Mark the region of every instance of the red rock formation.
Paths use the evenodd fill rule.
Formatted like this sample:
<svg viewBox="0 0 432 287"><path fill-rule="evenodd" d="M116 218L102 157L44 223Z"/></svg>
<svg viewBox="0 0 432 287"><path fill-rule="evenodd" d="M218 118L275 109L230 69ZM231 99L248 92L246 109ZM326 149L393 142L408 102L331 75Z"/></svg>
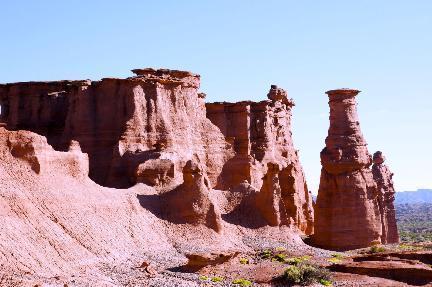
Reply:
<svg viewBox="0 0 432 287"><path fill-rule="evenodd" d="M174 186L182 181L182 169L186 162L196 156L203 165L210 180L210 184L214 186L224 164L231 156L232 152L219 131L206 117L203 97L198 92L200 76L188 72L172 70L139 69L134 71L138 76L125 79L103 79L99 81L68 81L35 83L31 82L0 85L0 103L3 107L1 119L10 130L25 129L47 136L49 143L59 150L66 150L71 139L79 142L84 152L88 153L90 160L90 177L101 185L116 187L128 187L140 181L160 187Z"/></svg>
<svg viewBox="0 0 432 287"><path fill-rule="evenodd" d="M80 149L89 156L89 176L104 187L128 188L139 182L154 187L167 199L167 204L173 208L173 201L178 205L177 214L167 216L174 221L205 225L220 231L220 213L212 202L211 189L215 187L226 190L242 187L245 180L250 184L246 189L255 192L244 192L242 196L251 195L249 199L244 200L250 208L259 210L266 223L273 226L292 225L309 234L313 229L313 213L311 196L308 192L297 152L293 147L290 122L293 103L284 90L272 86L267 100L258 103L244 102L233 104L209 104L207 116L203 93L198 93L200 77L189 72L173 70L135 69L136 76L125 79L106 78L99 81L71 81L19 83L0 85L1 122L10 130L25 129L46 136L48 141L56 150L67 151L71 142L76 149ZM192 160L196 168L188 169L185 164Z"/></svg>
<svg viewBox="0 0 432 287"><path fill-rule="evenodd" d="M196 162L188 161L183 169L183 174L184 182L174 190L163 194L160 199L163 207L161 211L171 222L181 223L202 224L213 229L218 232L222 230L222 221L220 212L210 193L211 189L209 181L205 174L203 172L204 168Z"/></svg>
<svg viewBox="0 0 432 287"><path fill-rule="evenodd" d="M432 252L424 251L417 252L410 251L406 252L393 252L360 256L354 257L344 262L332 265L328 268L332 271L355 274L367 275L374 278L378 277L390 279L409 284L410 285L402 284L399 285L397 281L389 285L383 285L379 284L374 286L429 286L432 281L432 269L430 265Z"/></svg>
<svg viewBox="0 0 432 287"><path fill-rule="evenodd" d="M54 168L59 172L63 172L65 176L71 176L80 179L87 177L88 173L88 156L82 153L79 144L76 142L71 142L69 149L69 152L59 152L54 150L47 142L46 138L42 136L26 131L9 131L2 127L0 129L1 146L7 146L12 156L27 163L30 168L37 174L43 175L48 174Z"/></svg>
<svg viewBox="0 0 432 287"><path fill-rule="evenodd" d="M356 107L355 97L360 91L347 89L328 91L330 111L330 125L326 142L326 146L321 153L322 170L318 195L315 207L315 233L313 237L313 242L320 247L337 250L346 250L370 246L381 242L381 227L380 212L378 206L378 192L370 168L372 159L367 149L366 144L361 132Z"/></svg>
<svg viewBox="0 0 432 287"><path fill-rule="evenodd" d="M275 226L282 225L294 225L307 234L311 233L313 229L313 212L311 196L307 188L302 168L299 162L298 152L294 148L291 133L291 109L294 103L283 89L272 86L268 95L269 100L258 102L247 101L235 103L212 103L206 104L207 110L207 116L214 124L218 126L228 141L234 146L235 156L226 163L217 182L217 188L222 189L238 190L239 187L246 186L243 193L251 195L254 199L246 198L245 201L249 204L254 203L253 209L258 209L268 224ZM249 192L250 188L256 192Z"/></svg>
<svg viewBox="0 0 432 287"><path fill-rule="evenodd" d="M373 156L373 163L372 169L373 177L377 185L378 190L379 194L378 198L379 200L379 206L381 215L382 229L382 243L399 243L399 238L396 221L396 214L394 205L395 195L395 191L393 185L393 179L392 181L393 173L389 169L384 163L385 159L384 155L380 151L376 151Z"/></svg>

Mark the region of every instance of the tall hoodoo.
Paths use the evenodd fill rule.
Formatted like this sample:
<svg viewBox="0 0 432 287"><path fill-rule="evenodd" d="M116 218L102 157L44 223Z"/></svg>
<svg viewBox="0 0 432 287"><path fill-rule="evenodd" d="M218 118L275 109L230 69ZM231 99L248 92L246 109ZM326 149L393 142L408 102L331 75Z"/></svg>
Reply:
<svg viewBox="0 0 432 287"><path fill-rule="evenodd" d="M326 141L326 146L321 152L321 162L322 166L319 190L315 210L315 233L312 241L317 245L325 248L337 250L346 250L370 246L381 242L381 223L377 188L370 167L372 163L372 158L367 149L367 145L361 132L357 112L355 98L360 91L350 89L328 90L330 113L330 125Z"/></svg>
<svg viewBox="0 0 432 287"><path fill-rule="evenodd" d="M390 170L387 165L384 164L385 158L381 151L376 151L373 156L373 162L372 171L374 179L377 184L379 197L379 206L381 214L382 228L382 243L399 243L399 237L397 228L394 203L395 197L395 191L393 185L393 179L392 181L393 174Z"/></svg>

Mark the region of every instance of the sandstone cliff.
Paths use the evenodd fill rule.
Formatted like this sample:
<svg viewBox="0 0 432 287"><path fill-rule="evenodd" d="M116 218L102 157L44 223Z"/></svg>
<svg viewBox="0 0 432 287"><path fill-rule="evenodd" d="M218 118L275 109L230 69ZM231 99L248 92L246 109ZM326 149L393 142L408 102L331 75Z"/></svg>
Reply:
<svg viewBox="0 0 432 287"><path fill-rule="evenodd" d="M205 116L204 98L197 91L199 87L199 76L188 72L169 70L138 69L133 71L137 76L125 79L115 79L107 78L100 81L71 81L15 83L0 86L0 102L3 108L2 119L8 129L15 130L22 129L36 132L47 137L48 141L55 149L66 150L70 141L75 140L79 142L83 151L90 156L90 177L101 185L122 188L129 187L140 181L153 186L164 187L172 187L182 181L182 169L186 162L196 157L205 167L212 187L224 164L231 156L232 151L217 128Z"/></svg>
<svg viewBox="0 0 432 287"><path fill-rule="evenodd" d="M378 190L371 171L369 167L372 163L372 158L367 149L367 145L362 135L357 114L355 98L359 91L346 89L328 91L330 111L330 125L326 141L326 146L321 153L321 161L322 167L319 190L315 208L315 233L312 240L316 245L326 248L337 250L345 250L365 247L381 243L381 217L378 202Z"/></svg>
<svg viewBox="0 0 432 287"><path fill-rule="evenodd" d="M299 162L298 152L293 145L291 129L291 110L294 105L294 101L288 98L286 91L273 85L268 94L269 99L261 102L213 103L207 104L207 116L221 131L234 148L235 156L226 163L217 182L217 188L235 190L243 189L243 194L254 197L244 199L244 204L256 209L269 225L275 226L282 225L294 225L307 234L313 233L313 216L312 199L307 187L302 168ZM256 190L251 194L250 189Z"/></svg>
<svg viewBox="0 0 432 287"><path fill-rule="evenodd" d="M272 87L268 101L250 104L254 112L231 138L207 118L203 94L198 92L199 76L188 72L168 70L134 69L136 76L125 79L17 83L0 85L0 207L0 215L4 219L0 227L0 281L11 280L11 284L33 286L42 282L55 285L61 282L79 286L87 284L98 286L107 282L123 286L142 283L142 273L136 268L149 259L168 268L185 264L185 254L200 252L220 253L253 249L271 241L302 245L300 234L312 232L313 210L297 151L293 148L290 127L292 102L283 90ZM237 136L250 127L246 137L246 152L241 151L242 138ZM234 211L242 219L243 225L229 219ZM258 213L262 221L257 225L251 224ZM232 167L240 161L239 176ZM243 177L243 170L250 170L250 177Z"/></svg>
<svg viewBox="0 0 432 287"><path fill-rule="evenodd" d="M283 90L273 85L268 95L269 100L257 103L243 102L232 104L208 104L206 109L203 92L199 94L200 76L189 72L163 69L155 70L150 68L133 70L136 76L124 79L106 78L99 81L78 81L31 82L0 85L1 123L9 130L26 130L35 132L46 137L48 143L57 151L68 151L71 144L89 156L89 177L103 187L128 188L140 183L153 187L160 196L160 203L154 211L160 216L173 222L203 224L219 232L223 226L221 212L214 200L214 188L226 191L239 190L245 180L251 187L239 193L244 205L258 210L264 225L278 226L283 225L296 227L309 235L313 229L313 212L311 199L297 153L293 146L291 135L291 109L294 103ZM234 203L229 203L231 209L242 209ZM228 191L225 196L230 199L234 194ZM195 167L186 167L187 162ZM246 190L255 190L251 194Z"/></svg>
<svg viewBox="0 0 432 287"><path fill-rule="evenodd" d="M393 185L393 179L392 181L393 174L390 170L387 165L384 164L385 158L381 151L376 151L373 156L373 163L372 169L373 177L377 185L378 190L379 194L379 206L381 215L382 229L382 243L399 243L399 238L396 221L396 214L394 205L395 195L395 191Z"/></svg>

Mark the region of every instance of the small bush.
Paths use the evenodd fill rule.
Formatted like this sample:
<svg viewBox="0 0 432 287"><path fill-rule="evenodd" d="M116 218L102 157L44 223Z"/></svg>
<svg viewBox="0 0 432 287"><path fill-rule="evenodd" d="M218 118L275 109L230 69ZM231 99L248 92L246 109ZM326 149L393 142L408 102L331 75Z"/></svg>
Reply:
<svg viewBox="0 0 432 287"><path fill-rule="evenodd" d="M203 281L205 281L209 280L209 277L202 275L204 276L200 276L199 279Z"/></svg>
<svg viewBox="0 0 432 287"><path fill-rule="evenodd" d="M307 255L299 257L294 257L286 259L285 262L285 263L293 265L297 265L304 262L309 260L311 257Z"/></svg>
<svg viewBox="0 0 432 287"><path fill-rule="evenodd" d="M335 253L331 255L333 257L331 258L336 258L341 260L345 257L344 256L343 254Z"/></svg>
<svg viewBox="0 0 432 287"><path fill-rule="evenodd" d="M268 259L272 257L273 255L272 251L270 250L265 250L263 251L259 254L262 259Z"/></svg>
<svg viewBox="0 0 432 287"><path fill-rule="evenodd" d="M283 278L290 283L292 283L296 284L301 283L303 279L303 275L302 271L299 267L295 266L291 266L285 270L284 273Z"/></svg>
<svg viewBox="0 0 432 287"><path fill-rule="evenodd" d="M338 263L340 263L344 257L342 254L335 253L331 255L332 257L326 260L328 261L335 264Z"/></svg>
<svg viewBox="0 0 432 287"><path fill-rule="evenodd" d="M304 263L297 265L293 265L286 269L282 276L282 280L289 284L293 284L308 285L314 283L319 283L331 280L330 279L330 274L328 270L322 267Z"/></svg>
<svg viewBox="0 0 432 287"><path fill-rule="evenodd" d="M336 264L341 262L341 260L337 258L330 258L326 260L331 263Z"/></svg>
<svg viewBox="0 0 432 287"><path fill-rule="evenodd" d="M236 279L232 281L232 284L239 285L239 286L244 287L252 286L252 282L248 280L242 278L240 279Z"/></svg>
<svg viewBox="0 0 432 287"><path fill-rule="evenodd" d="M240 264L249 264L249 260L246 258L240 258L239 260Z"/></svg>
<svg viewBox="0 0 432 287"><path fill-rule="evenodd" d="M375 245L371 247L370 248L368 252L368 253L372 254L379 253L387 251L386 250L383 246Z"/></svg>
<svg viewBox="0 0 432 287"><path fill-rule="evenodd" d="M330 287L332 286L332 282L329 280L324 279L320 279L319 282L320 284L324 286L328 286Z"/></svg>
<svg viewBox="0 0 432 287"><path fill-rule="evenodd" d="M284 247L278 247L277 246L276 251L281 252L286 251L286 248Z"/></svg>
<svg viewBox="0 0 432 287"><path fill-rule="evenodd" d="M213 282L222 282L224 279L221 277L216 277L218 276L214 277L210 280Z"/></svg>
<svg viewBox="0 0 432 287"><path fill-rule="evenodd" d="M274 255L272 260L275 261L281 262L285 262L286 258L286 255L284 254L277 254L275 255Z"/></svg>

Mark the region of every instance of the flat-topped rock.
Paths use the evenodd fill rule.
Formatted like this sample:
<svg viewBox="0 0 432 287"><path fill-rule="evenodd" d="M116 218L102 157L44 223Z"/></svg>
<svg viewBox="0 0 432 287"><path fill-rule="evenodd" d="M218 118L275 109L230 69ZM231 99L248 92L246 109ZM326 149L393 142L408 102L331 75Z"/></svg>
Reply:
<svg viewBox="0 0 432 287"><path fill-rule="evenodd" d="M344 88L340 88L342 89L338 89L330 90L325 92L330 98L333 96L344 96L342 95L349 96L354 96L358 95L361 91L360 91L356 89Z"/></svg>
<svg viewBox="0 0 432 287"><path fill-rule="evenodd" d="M141 69L133 69L132 72L137 76L134 78L139 78L145 81L151 81L158 82L164 84L176 84L184 86L188 86L192 87L199 88L200 76L197 74L192 73L188 71L175 70L167 69L162 69L145 68Z"/></svg>

